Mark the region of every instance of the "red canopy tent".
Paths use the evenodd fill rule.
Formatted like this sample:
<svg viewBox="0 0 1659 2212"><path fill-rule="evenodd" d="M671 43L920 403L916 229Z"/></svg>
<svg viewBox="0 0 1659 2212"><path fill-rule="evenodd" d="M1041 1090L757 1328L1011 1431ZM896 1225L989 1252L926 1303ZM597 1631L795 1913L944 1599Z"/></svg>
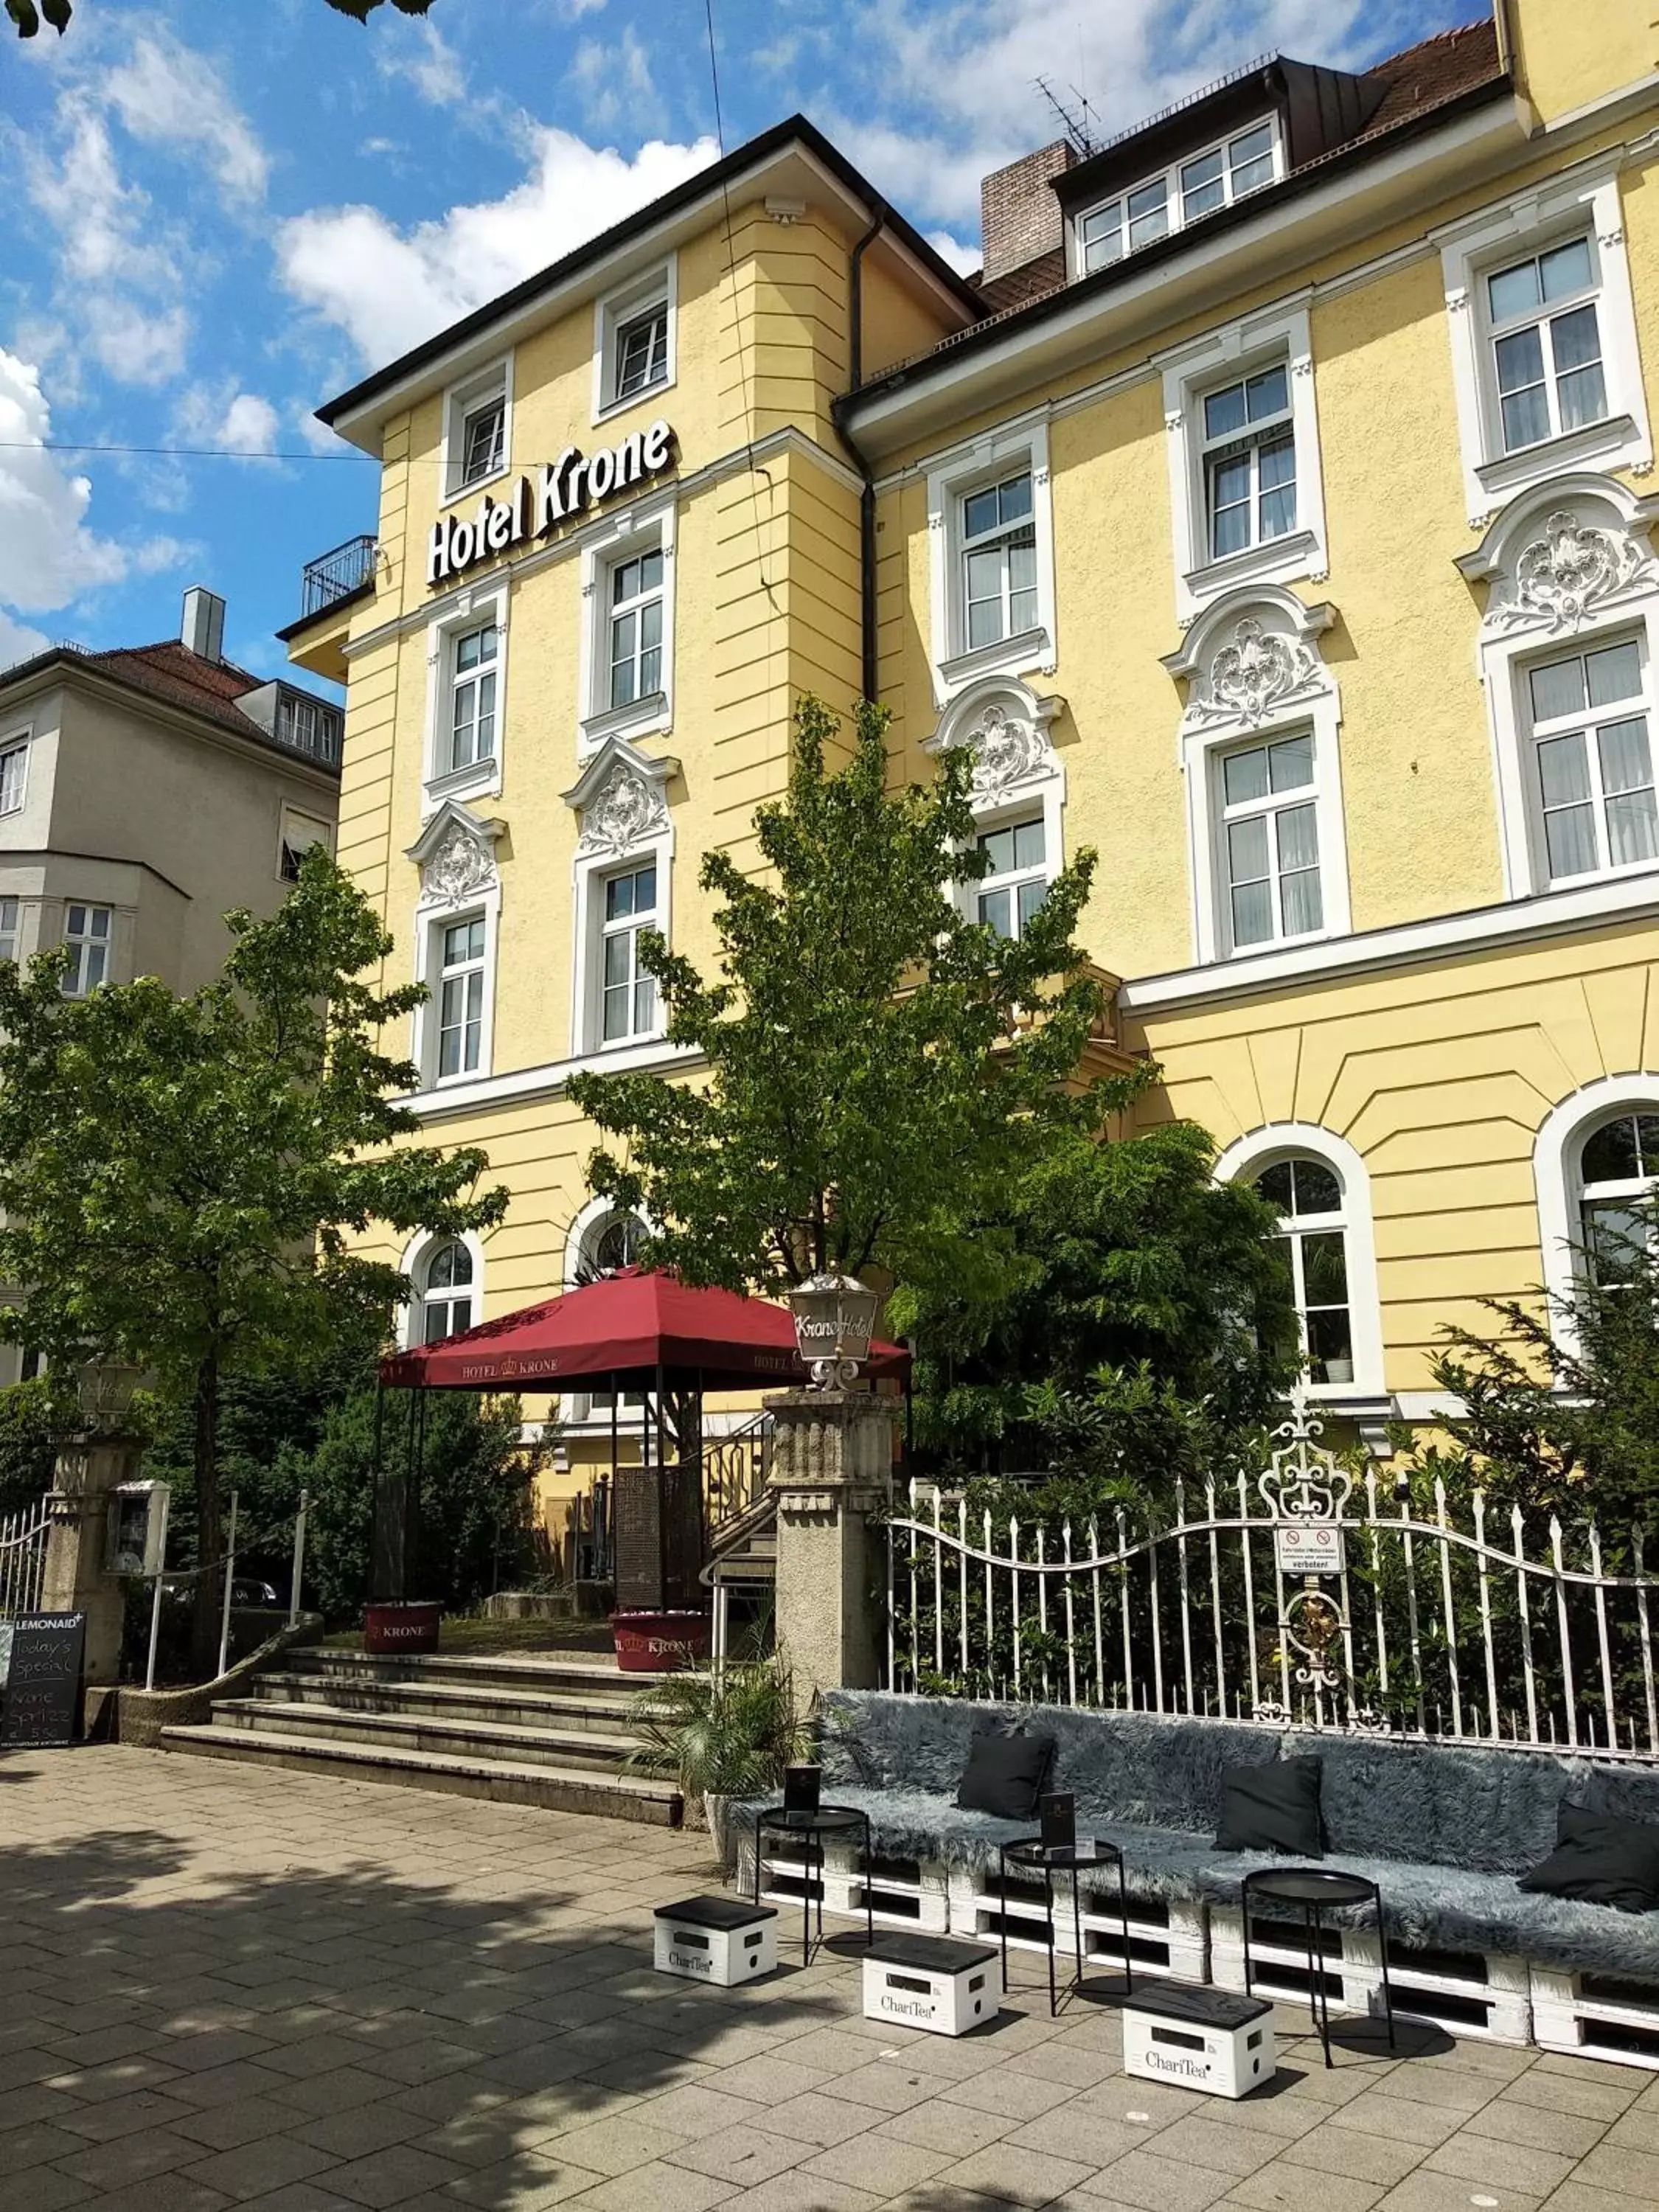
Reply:
<svg viewBox="0 0 1659 2212"><path fill-rule="evenodd" d="M380 1364L380 1380L389 1387L563 1390L581 1381L634 1389L671 1387L731 1391L800 1385L807 1379L796 1347L793 1318L784 1308L718 1288L689 1288L671 1274L631 1267L555 1297L431 1344L388 1357ZM869 1364L874 1379L907 1379L911 1358L902 1346L874 1341Z"/></svg>
<svg viewBox="0 0 1659 2212"><path fill-rule="evenodd" d="M791 1314L780 1305L716 1288L689 1288L671 1273L634 1267L454 1335L390 1356L380 1364L380 1386L413 1390L404 1470L381 1480L381 1419L376 1421L377 1512L373 1581L377 1599L402 1599L412 1546L424 1443L424 1393L429 1389L561 1392L583 1385L611 1394L616 1589L619 1610L647 1613L700 1606L704 1486L702 1400L705 1391L738 1392L799 1386L807 1380ZM872 1379L909 1382L910 1355L899 1345L874 1341L867 1364ZM640 1396L638 1463L620 1462L620 1399L624 1393Z"/></svg>

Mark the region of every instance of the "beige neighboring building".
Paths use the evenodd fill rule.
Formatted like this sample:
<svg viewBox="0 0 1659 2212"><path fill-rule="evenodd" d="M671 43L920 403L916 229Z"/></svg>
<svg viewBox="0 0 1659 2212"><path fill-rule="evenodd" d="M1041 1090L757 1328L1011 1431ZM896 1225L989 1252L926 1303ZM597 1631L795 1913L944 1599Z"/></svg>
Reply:
<svg viewBox="0 0 1659 2212"><path fill-rule="evenodd" d="M74 994L150 973L185 994L216 975L228 948L222 916L234 906L268 915L279 905L304 850L315 841L335 844L343 714L332 702L283 679L266 680L222 659L224 601L198 587L185 594L180 638L95 653L64 645L0 672L0 958L21 959L64 945L73 956L64 989ZM24 1361L17 1347L0 1345L0 1385L17 1380Z"/></svg>

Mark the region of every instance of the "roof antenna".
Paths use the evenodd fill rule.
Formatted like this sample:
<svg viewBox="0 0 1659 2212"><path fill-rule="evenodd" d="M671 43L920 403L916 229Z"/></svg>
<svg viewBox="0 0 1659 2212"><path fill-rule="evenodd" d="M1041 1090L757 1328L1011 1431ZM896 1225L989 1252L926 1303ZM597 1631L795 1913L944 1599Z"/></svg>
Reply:
<svg viewBox="0 0 1659 2212"><path fill-rule="evenodd" d="M1062 99L1048 77L1040 76L1034 80L1034 84L1060 118L1066 138L1079 159L1087 159L1094 153L1096 140L1090 121L1094 112L1086 97L1073 84L1066 87L1070 100Z"/></svg>

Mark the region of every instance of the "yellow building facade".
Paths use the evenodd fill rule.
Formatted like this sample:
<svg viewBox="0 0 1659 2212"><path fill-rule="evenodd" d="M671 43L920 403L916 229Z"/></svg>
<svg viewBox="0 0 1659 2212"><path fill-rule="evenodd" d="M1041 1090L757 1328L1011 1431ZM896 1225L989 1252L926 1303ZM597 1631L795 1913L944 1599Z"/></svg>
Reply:
<svg viewBox="0 0 1659 2212"><path fill-rule="evenodd" d="M711 845L750 853L753 809L784 788L793 702L807 688L842 706L872 688L894 708L894 778L927 778L943 748L968 746L991 874L969 890L985 917L1012 929L1051 873L1087 845L1101 858L1083 939L1115 978L1117 1037L1162 1069L1146 1116L1190 1115L1215 1135L1218 1175L1255 1178L1279 1201L1300 1294L1313 1395L1364 1432L1437 1410L1429 1365L1440 1329L1542 1280L1559 1285L1659 1167L1659 828L1654 810L1659 592L1647 371L1659 358L1659 36L1626 0L1500 0L1497 18L1352 76L1289 58L1256 66L1101 149L1054 145L985 181L985 270L961 280L808 124L790 121L330 404L324 419L383 462L379 529L359 568L321 565L288 642L298 662L349 684L339 849L434 996L415 1024L416 1111L434 1138L483 1145L512 1204L483 1243L409 1249L421 1335L510 1310L627 1255L629 1230L586 1200L586 1128L564 1095L578 1067L677 1069L635 941L647 922L705 964L714 945L697 866ZM581 1398L564 1405L568 1488L609 1439L609 1412Z"/></svg>

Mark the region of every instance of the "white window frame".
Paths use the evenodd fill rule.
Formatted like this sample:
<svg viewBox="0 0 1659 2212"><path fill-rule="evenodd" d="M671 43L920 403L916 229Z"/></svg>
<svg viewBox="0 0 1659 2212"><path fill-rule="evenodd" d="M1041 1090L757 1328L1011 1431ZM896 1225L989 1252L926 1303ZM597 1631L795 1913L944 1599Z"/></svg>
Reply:
<svg viewBox="0 0 1659 2212"><path fill-rule="evenodd" d="M659 992L641 963L637 940L646 930L657 931L661 903L662 880L654 854L647 852L619 860L594 872L592 883L598 907L593 921L593 955L597 967L592 987L598 1025L593 1048L605 1053L637 1044L662 1034L663 1012ZM624 879L635 881L648 870L653 877L653 898L648 910L633 907L627 915L613 921L607 912L610 886ZM629 1027L614 1035L606 1034L607 1000L613 987L627 990ZM607 981L608 956L611 942L620 939L629 942L629 975L623 985L614 987ZM652 1021L643 1027L635 1025L641 986L651 981Z"/></svg>
<svg viewBox="0 0 1659 2212"><path fill-rule="evenodd" d="M1541 896L1551 890L1534 796L1537 781L1531 750L1528 671L1559 654L1638 635L1643 641L1648 696L1659 704L1659 565L1648 536L1659 514L1659 499L1638 497L1618 479L1577 472L1546 480L1511 501L1487 531L1480 547L1455 563L1467 580L1487 586L1487 606L1476 639L1476 669L1485 687L1497 793L1505 897L1514 900ZM1564 514L1604 540L1610 562L1600 586L1571 606L1553 590L1547 572L1528 583L1540 547L1547 547L1552 517ZM1605 876L1574 878L1553 896L1601 896L1609 883L1629 880L1635 897L1650 880L1656 863L1632 863ZM1650 709L1650 743L1659 749L1659 712Z"/></svg>
<svg viewBox="0 0 1659 2212"><path fill-rule="evenodd" d="M678 256L672 254L595 300L594 310L593 359L591 419L596 424L634 408L653 405L677 381ZM659 299L666 307L665 373L662 378L622 398L613 398L617 363L617 343L620 331Z"/></svg>
<svg viewBox="0 0 1659 2212"><path fill-rule="evenodd" d="M1190 228L1227 207L1237 205L1281 179L1285 173L1283 128L1279 111L1275 109L1188 151L1173 161L1109 192L1076 213L1068 225L1067 249L1072 278L1098 272L1090 270L1084 233L1088 222L1115 204L1120 210L1119 234L1124 242L1118 255L1097 265L1101 269L1120 265L1152 244ZM1235 193L1229 148L1265 125L1271 131L1272 175L1261 183ZM1182 173L1195 163L1216 153L1221 154L1224 196L1219 206L1188 218ZM1160 182L1165 185L1166 228L1140 246L1131 245L1127 238L1129 199Z"/></svg>
<svg viewBox="0 0 1659 2212"><path fill-rule="evenodd" d="M1287 590L1272 588L1237 592L1213 604L1163 665L1188 684L1177 741L1186 788L1194 962L1200 964L1255 958L1350 933L1352 921L1340 765L1341 702L1339 688L1319 653L1317 639L1336 619L1328 603L1310 607ZM1311 730L1314 744L1314 781L1323 924L1317 933L1234 948L1218 830L1218 756ZM1261 632L1276 678L1243 695L1219 679L1231 661L1236 664L1251 625Z"/></svg>
<svg viewBox="0 0 1659 2212"><path fill-rule="evenodd" d="M673 717L677 507L672 495L645 499L615 513L584 536L580 555L581 620L579 643L579 757L585 759L613 738L630 739L672 730ZM659 690L615 709L609 703L610 654L609 643L611 578L617 566L654 549L663 554L663 620Z"/></svg>
<svg viewBox="0 0 1659 2212"><path fill-rule="evenodd" d="M1550 1297L1549 1325L1559 1346L1570 1356L1579 1349L1570 1303L1586 1268L1580 1209L1583 1193L1582 1156L1586 1141L1602 1124L1623 1113L1659 1114L1659 1068L1619 1074L1589 1084L1560 1101L1542 1120L1534 1146L1534 1171L1544 1286Z"/></svg>
<svg viewBox="0 0 1659 2212"><path fill-rule="evenodd" d="M1336 1176L1343 1194L1342 1227L1346 1243L1346 1261L1354 1373L1351 1382L1303 1385L1310 1400L1328 1405L1376 1401L1386 1392L1385 1364L1370 1181L1363 1157L1346 1139L1318 1125L1285 1121L1261 1126L1235 1140L1222 1152L1212 1172L1216 1182L1255 1182L1267 1168L1289 1157L1305 1155L1319 1159Z"/></svg>
<svg viewBox="0 0 1659 2212"><path fill-rule="evenodd" d="M1173 529L1177 618L1184 627L1221 596L1249 585L1323 580L1328 569L1327 528L1308 298L1306 294L1222 327L1156 358L1162 374ZM1296 456L1297 525L1292 530L1216 559L1211 556L1202 400L1206 394L1281 363L1286 369Z"/></svg>
<svg viewBox="0 0 1659 2212"><path fill-rule="evenodd" d="M514 445L514 355L510 353L447 390L443 396L441 461L441 507L471 498L510 473ZM501 457L497 467L470 481L465 480L467 420L484 404L498 395L502 402Z"/></svg>
<svg viewBox="0 0 1659 2212"><path fill-rule="evenodd" d="M505 579L490 586L462 590L428 625L428 698L423 799L428 814L446 799L461 799L499 794L502 786L509 659L509 588ZM497 630L495 743L492 756L455 769L443 767L453 723L453 658L458 640L490 623Z"/></svg>
<svg viewBox="0 0 1659 2212"><path fill-rule="evenodd" d="M407 1243L399 1258L399 1272L410 1279L415 1295L398 1310L396 1322L396 1339L399 1350L416 1349L424 1338L416 1333L416 1321L423 1313L424 1299L422 1286L424 1269L431 1255L441 1247L454 1242L466 1248L474 1267L471 1290L473 1313L471 1326L477 1326L484 1319L485 1254L477 1232L470 1231L453 1235L422 1231Z"/></svg>
<svg viewBox="0 0 1659 2212"><path fill-rule="evenodd" d="M0 735L0 818L23 811L27 801L29 757L32 748L33 728L27 726ZM15 757L20 763L15 778L15 794L9 804L5 799L5 770Z"/></svg>
<svg viewBox="0 0 1659 2212"><path fill-rule="evenodd" d="M1526 785L1535 872L1541 890L1570 890L1659 868L1659 852L1632 861L1616 862L1608 853L1607 803L1596 735L1598 726L1642 718L1647 727L1650 787L1653 769L1659 763L1659 695L1644 623L1626 630L1613 627L1589 636L1562 640L1516 664L1517 714L1524 747L1523 775ZM1568 877L1551 874L1547 843L1547 819L1536 758L1542 744L1564 735L1582 736L1589 788L1586 801L1591 811L1598 866ZM1530 696L1530 678L1536 669L1565 659L1581 660L1601 648L1633 644L1640 664L1639 689L1628 699L1601 708L1588 705L1576 714L1538 720Z"/></svg>
<svg viewBox="0 0 1659 2212"><path fill-rule="evenodd" d="M1053 517L1048 428L1043 422L1007 426L951 450L931 465L927 477L930 555L930 614L934 705L941 710L968 686L993 675L1053 674L1058 659ZM1017 474L1027 467L1031 477L1036 580L1036 621L1027 629L973 649L967 647L963 529L963 503L969 494Z"/></svg>
<svg viewBox="0 0 1659 2212"><path fill-rule="evenodd" d="M1603 157L1529 186L1510 199L1430 234L1440 249L1468 513L1471 528L1485 528L1503 501L1565 470L1588 467L1645 471L1654 458L1642 374L1617 165ZM1511 453L1504 450L1486 289L1486 276L1551 246L1587 234L1600 275L1595 301L1608 413L1605 419Z"/></svg>
<svg viewBox="0 0 1659 2212"><path fill-rule="evenodd" d="M499 820L480 821L451 800L429 822L407 854L422 870L422 890L413 915L413 981L425 988L428 996L412 1015L410 1050L423 1092L447 1091L489 1079L494 1068L494 1027L498 982L501 889L492 849L504 826ZM438 1072L444 929L459 921L480 916L486 923L479 1067L441 1078ZM464 854L470 865L464 868L446 867L445 856Z"/></svg>
<svg viewBox="0 0 1659 2212"><path fill-rule="evenodd" d="M429 921L434 940L432 950L433 998L431 1026L435 1059L432 1079L435 1087L478 1079L489 1072L484 1035L484 1013L489 994L490 950L489 918L482 907ZM466 1006L474 979L477 987L477 1065L465 1066L466 1033L474 1021ZM450 960L448 941L451 933L460 929L478 933L480 942L476 957L469 948L464 958ZM446 1022L445 996L452 981L465 987L459 1025ZM454 1027L459 1027L461 1066L446 1072L442 1066L445 1041Z"/></svg>
<svg viewBox="0 0 1659 2212"><path fill-rule="evenodd" d="M296 879L284 866L286 854L292 849L301 860L314 843L322 843L331 854L334 849L335 825L323 818L284 801L280 805L276 861L277 879L289 883ZM290 831L298 831L298 837L291 836Z"/></svg>
<svg viewBox="0 0 1659 2212"><path fill-rule="evenodd" d="M0 949L0 959L9 960L21 965L24 958L23 936L26 902L21 894L0 893L0 947L9 942L11 948L9 953ZM4 918L7 907L12 909L11 925L7 928Z"/></svg>
<svg viewBox="0 0 1659 2212"><path fill-rule="evenodd" d="M117 909L112 902L94 899L76 899L64 901L62 944L75 953L75 974L78 979L86 964L83 956L85 948L101 945L104 949L104 969L94 983L80 982L71 989L70 974L64 975L62 985L63 996L78 1000L87 997L91 989L114 981L114 949L116 939ZM88 917L88 928L79 935L70 936L71 916L78 910ZM100 914L108 916L108 927L100 936L90 929L91 917Z"/></svg>
<svg viewBox="0 0 1659 2212"><path fill-rule="evenodd" d="M976 837L1041 812L1044 833L1045 869L1050 884L1065 866L1066 773L1048 732L1064 702L1057 696L1039 696L1023 683L1006 677L983 678L957 696L941 716L933 734L923 741L923 751L936 757L962 747L972 754L975 771L969 794ZM976 921L980 884L972 879L949 886L948 896L965 921Z"/></svg>
<svg viewBox="0 0 1659 2212"><path fill-rule="evenodd" d="M1292 723L1261 733L1243 733L1208 749L1209 797L1217 942L1223 957L1247 957L1319 940L1326 935L1324 885L1325 858L1321 817L1324 809L1318 734L1309 723ZM1235 938L1231 910L1231 827L1249 819L1268 819L1268 860L1266 881L1275 925L1269 935L1240 944ZM1293 872L1282 866L1277 817L1305 807L1313 810L1322 919L1316 928L1296 931L1285 927L1284 876ZM1225 787L1226 763L1234 757L1301 738L1308 740L1312 769L1307 782L1250 799L1228 803Z"/></svg>
<svg viewBox="0 0 1659 2212"><path fill-rule="evenodd" d="M665 786L679 770L677 760L650 757L623 738L608 738L565 798L582 823L573 862L572 1006L571 1054L575 1058L612 1066L632 1054L653 1060L660 1052L666 1017L659 990L657 995L657 1022L652 1031L605 1042L603 1035L603 955L605 884L611 877L653 861L657 870L656 928L672 945L672 868L675 834ZM613 834L614 816L605 805L605 793L617 777L641 787L644 805L624 832Z"/></svg>
<svg viewBox="0 0 1659 2212"><path fill-rule="evenodd" d="M1004 891L1009 895L1012 935L1018 939L1024 932L1019 912L1019 894L1028 884L1041 882L1045 897L1056 872L1048 839L1045 811L1040 800L1009 807L1001 817L976 822L976 846L996 834L1036 826L1042 835L1043 852L1042 861L1036 866L1015 866L1004 872L989 872L973 880L968 887L972 894L975 920L984 922L983 905L986 898Z"/></svg>

